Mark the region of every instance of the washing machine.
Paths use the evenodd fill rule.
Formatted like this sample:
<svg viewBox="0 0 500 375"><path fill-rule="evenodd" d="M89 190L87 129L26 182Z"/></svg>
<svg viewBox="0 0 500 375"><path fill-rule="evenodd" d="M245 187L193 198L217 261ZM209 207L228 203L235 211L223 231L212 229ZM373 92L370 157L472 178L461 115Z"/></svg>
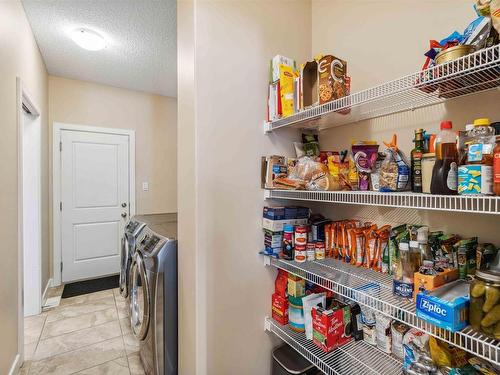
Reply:
<svg viewBox="0 0 500 375"><path fill-rule="evenodd" d="M146 223L134 217L132 217L125 227L124 234L122 238L121 249L121 262L119 284L120 293L124 298L128 298L129 294L130 269L132 261L136 248L137 239L140 234L146 225Z"/></svg>
<svg viewBox="0 0 500 375"><path fill-rule="evenodd" d="M140 358L147 375L177 375L178 371L177 358L178 340L177 281L177 222L170 222L156 227L154 232L148 225L144 228L139 237L131 268L130 313L131 329L136 338L140 340Z"/></svg>

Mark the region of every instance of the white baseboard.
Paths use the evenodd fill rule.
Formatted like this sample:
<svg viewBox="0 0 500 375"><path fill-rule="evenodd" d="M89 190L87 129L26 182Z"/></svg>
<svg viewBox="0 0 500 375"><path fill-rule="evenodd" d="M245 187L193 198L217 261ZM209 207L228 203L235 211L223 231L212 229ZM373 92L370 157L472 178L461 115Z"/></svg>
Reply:
<svg viewBox="0 0 500 375"><path fill-rule="evenodd" d="M47 283L42 296L42 306L44 306L47 298L47 295L46 297L49 288L52 287L53 280L51 277L47 282Z"/></svg>
<svg viewBox="0 0 500 375"><path fill-rule="evenodd" d="M19 372L21 366L20 359L20 354L17 354L8 373L8 375L17 375Z"/></svg>

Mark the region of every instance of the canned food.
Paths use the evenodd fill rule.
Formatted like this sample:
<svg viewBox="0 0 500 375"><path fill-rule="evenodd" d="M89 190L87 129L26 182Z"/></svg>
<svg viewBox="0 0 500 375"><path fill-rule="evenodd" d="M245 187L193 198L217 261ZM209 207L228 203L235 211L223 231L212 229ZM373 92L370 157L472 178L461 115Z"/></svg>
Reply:
<svg viewBox="0 0 500 375"><path fill-rule="evenodd" d="M301 263L306 261L307 257L306 245L300 244L296 244L294 252L294 260Z"/></svg>
<svg viewBox="0 0 500 375"><path fill-rule="evenodd" d="M314 261L315 259L315 243L307 243L306 247L307 259L309 261Z"/></svg>
<svg viewBox="0 0 500 375"><path fill-rule="evenodd" d="M308 226L302 225L300 225L295 227L295 237L294 239L296 244L300 244L305 246L307 243L308 230Z"/></svg>
<svg viewBox="0 0 500 375"><path fill-rule="evenodd" d="M317 241L315 245L315 256L316 260L320 260L325 259L325 243L321 241Z"/></svg>

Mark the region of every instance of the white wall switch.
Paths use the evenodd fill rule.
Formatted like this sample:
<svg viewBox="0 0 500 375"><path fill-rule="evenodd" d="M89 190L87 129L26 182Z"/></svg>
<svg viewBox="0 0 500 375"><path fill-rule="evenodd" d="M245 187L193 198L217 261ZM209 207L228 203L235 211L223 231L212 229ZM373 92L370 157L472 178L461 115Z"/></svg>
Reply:
<svg viewBox="0 0 500 375"><path fill-rule="evenodd" d="M142 190L145 191L149 191L149 183L147 182L143 182L142 185Z"/></svg>

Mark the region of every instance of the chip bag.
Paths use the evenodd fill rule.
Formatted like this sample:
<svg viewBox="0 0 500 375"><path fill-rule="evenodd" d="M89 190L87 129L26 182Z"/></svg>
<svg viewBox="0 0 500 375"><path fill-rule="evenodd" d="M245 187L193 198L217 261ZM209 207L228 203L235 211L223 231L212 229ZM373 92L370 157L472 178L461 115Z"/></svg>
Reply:
<svg viewBox="0 0 500 375"><path fill-rule="evenodd" d="M380 192L392 192L408 190L410 177L410 169L409 164L405 156L397 146L397 136L395 133L390 143L383 142L387 146L386 153L386 157L380 168Z"/></svg>

